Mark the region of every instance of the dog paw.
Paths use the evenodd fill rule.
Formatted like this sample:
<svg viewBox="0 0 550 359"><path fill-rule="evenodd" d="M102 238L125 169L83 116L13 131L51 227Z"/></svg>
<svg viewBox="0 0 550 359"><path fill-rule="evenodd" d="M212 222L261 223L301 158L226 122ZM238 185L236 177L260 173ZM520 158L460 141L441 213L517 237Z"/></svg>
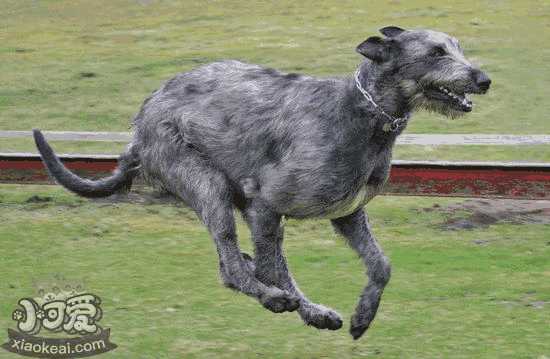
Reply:
<svg viewBox="0 0 550 359"><path fill-rule="evenodd" d="M220 261L219 266L220 276L224 285L228 288L235 290L239 290L239 286L236 283L240 282L233 276L228 273L226 265ZM248 273L249 275L253 276L255 271L255 266L254 259L248 254L242 251L241 256L242 260L240 264L243 271Z"/></svg>
<svg viewBox="0 0 550 359"><path fill-rule="evenodd" d="M309 303L303 305L300 309L300 314L304 322L308 325L313 326L319 329L337 330L341 328L343 323L342 319L338 313L328 308L318 304Z"/></svg>
<svg viewBox="0 0 550 359"><path fill-rule="evenodd" d="M356 314L352 316L351 321L350 329L349 331L354 340L358 339L366 332L370 325L371 321L366 319L363 317Z"/></svg>
<svg viewBox="0 0 550 359"><path fill-rule="evenodd" d="M264 294L260 299L261 304L266 308L271 311L275 313L279 313L287 311L290 312L294 311L299 308L300 304L300 298L296 296L292 295L286 291L281 290L277 288L271 287L269 292Z"/></svg>

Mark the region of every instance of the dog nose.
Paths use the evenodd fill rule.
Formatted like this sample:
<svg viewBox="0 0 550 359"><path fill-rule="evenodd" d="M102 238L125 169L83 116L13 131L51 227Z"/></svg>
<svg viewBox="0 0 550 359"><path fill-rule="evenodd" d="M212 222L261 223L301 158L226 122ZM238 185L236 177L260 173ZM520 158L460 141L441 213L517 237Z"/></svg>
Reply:
<svg viewBox="0 0 550 359"><path fill-rule="evenodd" d="M476 85L477 85L479 89L485 92L490 88L491 83L491 79L483 72L479 70L476 70L474 76Z"/></svg>

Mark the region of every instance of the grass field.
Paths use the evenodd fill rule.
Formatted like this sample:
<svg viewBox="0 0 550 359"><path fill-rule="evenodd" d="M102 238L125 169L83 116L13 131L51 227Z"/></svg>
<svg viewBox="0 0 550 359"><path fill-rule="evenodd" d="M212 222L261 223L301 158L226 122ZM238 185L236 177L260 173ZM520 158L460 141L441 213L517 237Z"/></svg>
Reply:
<svg viewBox="0 0 550 359"><path fill-rule="evenodd" d="M0 185L1 240L0 328L12 327L11 314L19 298L34 294L33 284L57 274L85 283L86 289L102 297L104 314L102 325L111 328L113 341L120 346L104 358L249 358L352 358L361 357L394 358L547 358L550 354L550 244L548 224L515 224L505 221L468 230L448 230L445 224L469 217L469 211L459 209L464 200L411 197L379 197L368 206L375 233L393 264L393 277L385 292L378 316L366 336L355 343L347 332L350 316L365 280L364 269L355 254L334 234L327 221L287 221L285 245L291 267L299 284L312 299L333 307L344 316L345 327L337 332L320 331L304 326L295 313L275 314L268 312L252 299L223 288L219 282L215 249L204 228L188 208L173 205L118 203L82 200L57 187ZM242 246L250 252L249 235L240 219L238 223ZM448 212L445 208L458 205L459 210ZM14 358L0 350L0 358Z"/></svg>
<svg viewBox="0 0 550 359"><path fill-rule="evenodd" d="M284 70L323 76L351 74L361 59L354 51L356 45L385 25L433 28L451 33L461 40L468 56L481 65L493 78L493 87L489 94L475 99L477 106L471 115L456 121L445 120L439 116L422 113L416 115L407 131L418 133L491 133L536 134L549 133L548 116L550 104L545 94L550 84L550 49L547 45L550 37L550 3L543 0L480 1L466 0L433 3L421 0L409 1L286 1L271 2L221 1L118 0L114 1L4 0L0 12L3 25L0 32L0 130L26 130L36 127L52 130L124 131L147 95L175 73L188 70L201 64L224 58L234 58ZM549 148L520 152L513 148L484 147L480 149L458 147L452 151L454 158L493 158L526 159L533 151L543 158L550 157ZM29 141L1 141L0 151L18 149L35 150ZM446 160L446 149L434 152L404 149L403 154L416 153L415 158L422 159L426 154ZM117 151L117 144L102 144L103 151Z"/></svg>
<svg viewBox="0 0 550 359"><path fill-rule="evenodd" d="M353 252L334 234L327 221L287 221L285 247L297 281L310 298L334 308L344 316L344 329L333 333L305 327L295 313L271 314L250 298L221 287L218 277L216 252L207 232L188 208L175 205L82 200L55 186L0 185L0 334L15 323L10 318L19 298L34 295L36 285L59 275L78 282L103 299L103 326L111 328L113 340L119 347L104 358L158 359L169 358L358 358L550 358L550 224L545 220L525 220L531 216L550 216L550 210L531 209L509 218L506 213L489 224L460 229L472 218L488 219L466 207L467 200L413 197L378 197L368 207L374 231L394 267L376 320L365 337L354 343L348 333L349 319L365 281L364 268ZM352 74L360 60L353 48L384 25L433 28L456 35L469 56L491 75L494 84L488 95L475 97L475 112L454 122L429 113L417 113L407 130L411 133L461 133L550 134L548 89L550 85L550 4L547 0L427 1L294 1L48 0L2 0L0 6L0 130L14 130L125 131L146 96L174 74L218 59L233 58L293 72L324 76ZM550 146L513 147L493 146L398 146L396 159L511 160L550 162ZM122 143L54 142L58 152L115 153L125 148ZM0 152L36 150L29 139L0 139ZM241 245L250 253L249 233L239 219ZM16 358L1 349L0 358Z"/></svg>

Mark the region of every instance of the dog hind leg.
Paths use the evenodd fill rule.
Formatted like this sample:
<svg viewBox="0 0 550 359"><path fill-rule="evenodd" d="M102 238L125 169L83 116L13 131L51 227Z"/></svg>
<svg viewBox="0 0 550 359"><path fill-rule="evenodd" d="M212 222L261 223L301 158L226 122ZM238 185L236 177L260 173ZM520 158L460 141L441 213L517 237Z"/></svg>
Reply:
<svg viewBox="0 0 550 359"><path fill-rule="evenodd" d="M256 279L247 260L240 252L236 233L230 184L224 174L215 168L206 160L202 158L193 149L179 155L177 161L173 161L163 169L163 183L169 191L176 194L195 210L199 217L207 227L215 243L219 257L220 273L223 281L226 286L240 291L259 300L262 305L273 312L295 311L299 305L299 299L286 291L273 286L268 286Z"/></svg>
<svg viewBox="0 0 550 359"><path fill-rule="evenodd" d="M281 223L281 216L275 213L265 206L261 204L259 200L254 200L243 211L244 216L250 228L255 248L254 264L255 276L266 285L278 287L300 298L300 305L298 312L304 322L319 329L326 329L335 330L341 328L342 320L336 312L319 304L312 303L298 288L288 269L282 246L283 238L283 227Z"/></svg>

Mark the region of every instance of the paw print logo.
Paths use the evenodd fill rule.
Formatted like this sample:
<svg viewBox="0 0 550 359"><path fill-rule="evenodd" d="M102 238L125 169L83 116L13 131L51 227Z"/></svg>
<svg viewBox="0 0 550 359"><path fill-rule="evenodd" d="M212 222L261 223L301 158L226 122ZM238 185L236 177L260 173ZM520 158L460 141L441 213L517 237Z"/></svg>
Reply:
<svg viewBox="0 0 550 359"><path fill-rule="evenodd" d="M41 309L37 311L36 314L37 319L42 320L46 317L46 315L44 311L44 310Z"/></svg>
<svg viewBox="0 0 550 359"><path fill-rule="evenodd" d="M12 319L15 321L19 322L23 321L24 317L25 317L24 312L19 309L17 309L13 311L12 315Z"/></svg>

